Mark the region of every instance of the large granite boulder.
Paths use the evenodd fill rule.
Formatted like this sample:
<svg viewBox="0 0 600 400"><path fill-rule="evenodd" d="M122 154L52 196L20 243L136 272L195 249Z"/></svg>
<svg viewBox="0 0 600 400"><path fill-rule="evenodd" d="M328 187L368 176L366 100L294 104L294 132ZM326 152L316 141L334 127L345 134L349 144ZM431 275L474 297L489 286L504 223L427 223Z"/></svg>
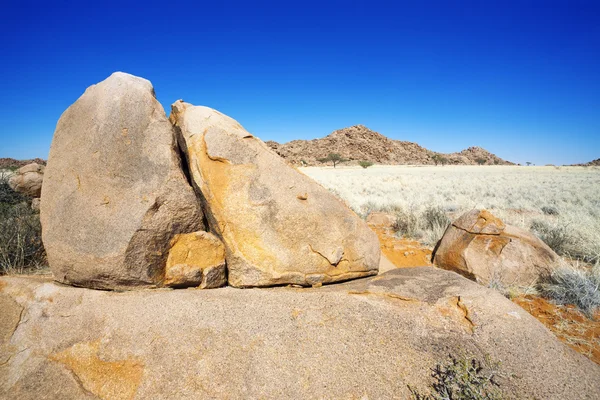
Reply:
<svg viewBox="0 0 600 400"><path fill-rule="evenodd" d="M144 290L119 293L62 286L37 277L0 277L0 398L21 399L236 399L240 398L283 399L410 399L409 385L424 393L432 382L432 369L452 356L500 362L497 381L505 399L597 399L600 392L600 366L564 345L536 319L500 294L476 284L452 272L426 267L397 269L376 277L317 288L271 288L259 290L242 290L230 287L211 290Z"/></svg>
<svg viewBox="0 0 600 400"><path fill-rule="evenodd" d="M259 139L247 132L239 123L215 110L178 101L172 107L171 120L180 132L180 142L187 156L191 176L202 196L210 227L225 243L229 284L239 287L276 285L283 284L314 285L351 279L377 274L380 252L378 239L365 223L330 193L311 179L290 166Z"/></svg>
<svg viewBox="0 0 600 400"><path fill-rule="evenodd" d="M13 176L9 180L9 186L15 191L30 197L39 198L41 194L43 180L45 167L42 165L35 163L31 163L19 168Z"/></svg>
<svg viewBox="0 0 600 400"><path fill-rule="evenodd" d="M43 239L50 266L56 280L79 286L107 289L126 289L132 287L149 287L161 285L172 237L177 234L195 232L204 229L203 216L197 197L182 171L177 143L173 128L156 98L151 83L147 80L123 73L115 73L107 79L88 88L82 96L64 112L57 124L45 173L41 205L41 216Z"/></svg>
<svg viewBox="0 0 600 400"><path fill-rule="evenodd" d="M484 285L492 283L499 283L505 286L530 286L536 283L540 277L550 274L555 267L558 256L543 242L531 233L513 226L507 225L488 211L475 209L464 214L455 221L447 228L434 253L434 264L439 267L457 272Z"/></svg>

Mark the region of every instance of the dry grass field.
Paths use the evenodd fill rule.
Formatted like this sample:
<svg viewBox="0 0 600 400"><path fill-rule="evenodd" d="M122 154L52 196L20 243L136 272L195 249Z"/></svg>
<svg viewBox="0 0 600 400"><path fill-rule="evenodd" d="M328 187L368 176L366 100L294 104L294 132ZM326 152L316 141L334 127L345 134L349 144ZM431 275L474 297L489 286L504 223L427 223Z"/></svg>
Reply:
<svg viewBox="0 0 600 400"><path fill-rule="evenodd" d="M429 246L433 246L442 235L447 222L474 208L486 208L509 224L532 230L559 253L590 263L596 263L600 258L600 168L595 167L455 166L375 166L365 169L358 167L306 167L301 170L343 199L351 208L363 217L372 211L386 211L398 214L401 220L401 233L419 240Z"/></svg>

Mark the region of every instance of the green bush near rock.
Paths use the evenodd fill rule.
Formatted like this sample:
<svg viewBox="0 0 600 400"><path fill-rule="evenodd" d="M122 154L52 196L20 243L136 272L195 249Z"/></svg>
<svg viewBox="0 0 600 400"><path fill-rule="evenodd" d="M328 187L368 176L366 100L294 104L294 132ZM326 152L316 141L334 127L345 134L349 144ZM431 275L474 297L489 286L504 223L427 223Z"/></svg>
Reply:
<svg viewBox="0 0 600 400"><path fill-rule="evenodd" d="M459 359L451 357L450 361L443 365L439 364L434 368L432 376L435 381L432 385L433 392L425 394L421 393L413 388L410 388L414 400L500 400L502 397L499 385L496 381L497 371L499 364L490 362L488 358L483 362L473 358L464 357Z"/></svg>

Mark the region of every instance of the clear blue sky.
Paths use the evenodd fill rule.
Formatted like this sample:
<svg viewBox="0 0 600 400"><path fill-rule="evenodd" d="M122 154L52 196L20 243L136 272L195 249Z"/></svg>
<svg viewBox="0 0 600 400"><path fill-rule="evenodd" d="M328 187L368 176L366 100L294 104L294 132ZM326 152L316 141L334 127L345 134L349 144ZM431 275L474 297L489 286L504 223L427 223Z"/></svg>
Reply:
<svg viewBox="0 0 600 400"><path fill-rule="evenodd" d="M227 2L211 1L139 2L34 2L20 1L4 2L0 14L0 157L26 158L47 157L52 135L61 113L83 93L86 87L102 80L115 71L124 71L150 79L168 115L171 103L180 98L191 103L213 107L231 116L263 140L284 141L322 137L336 129L361 123L391 138L416 142L435 151L454 152L476 144L512 161L557 164L583 162L600 157L600 1L431 1L363 2L261 1Z"/></svg>

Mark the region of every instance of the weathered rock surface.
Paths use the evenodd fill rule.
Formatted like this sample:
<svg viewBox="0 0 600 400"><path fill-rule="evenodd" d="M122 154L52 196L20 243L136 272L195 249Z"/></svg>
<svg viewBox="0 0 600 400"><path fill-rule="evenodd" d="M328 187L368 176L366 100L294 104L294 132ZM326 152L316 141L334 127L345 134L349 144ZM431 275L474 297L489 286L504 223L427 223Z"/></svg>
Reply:
<svg viewBox="0 0 600 400"><path fill-rule="evenodd" d="M113 289L161 285L171 238L176 234L194 232L203 229L202 214L197 198L182 171L174 131L154 93L151 83L147 80L122 73L115 73L101 83L89 87L83 95L63 113L56 128L45 173L41 205L41 217L44 243L50 266L57 281L85 287Z"/></svg>
<svg viewBox="0 0 600 400"><path fill-rule="evenodd" d="M226 274L225 247L217 237L207 232L201 231L192 233L176 235L172 240L172 246L169 252L165 269L164 285L172 287L182 287L197 286L201 288L211 288L223 286L227 281Z"/></svg>
<svg viewBox="0 0 600 400"><path fill-rule="evenodd" d="M455 271L486 286L491 282L499 282L508 286L529 286L535 283L541 276L549 273L553 270L558 257L549 247L533 234L518 228L505 224L486 210L472 210L459 218L449 226L434 252L434 264L441 268Z"/></svg>
<svg viewBox="0 0 600 400"><path fill-rule="evenodd" d="M210 108L196 106L179 101L172 105L171 121L181 132L181 143L187 155L191 175L203 197L205 211L211 228L225 243L229 285L241 287L286 284L312 285L346 280L376 274L380 255L379 242L374 232L350 210L325 189L303 174L288 165L261 141L249 133L236 121Z"/></svg>
<svg viewBox="0 0 600 400"><path fill-rule="evenodd" d="M68 287L38 278L0 277L2 316L0 320L0 398L21 399L73 399L90 398L113 399L251 398L281 399L290 398L367 398L371 399L410 398L409 385L424 390L431 382L431 369L450 355L492 359L501 362L499 384L506 398L527 399L595 399L600 391L600 366L563 345L555 336L529 314L493 290L486 289L454 273L429 267L395 270L373 278L311 289L280 288L240 290L230 287L211 290L144 290L119 293Z"/></svg>
<svg viewBox="0 0 600 400"><path fill-rule="evenodd" d="M31 163L19 168L15 174L9 179L9 186L15 191L28 196L36 198L40 197L41 193L45 166L35 163Z"/></svg>

